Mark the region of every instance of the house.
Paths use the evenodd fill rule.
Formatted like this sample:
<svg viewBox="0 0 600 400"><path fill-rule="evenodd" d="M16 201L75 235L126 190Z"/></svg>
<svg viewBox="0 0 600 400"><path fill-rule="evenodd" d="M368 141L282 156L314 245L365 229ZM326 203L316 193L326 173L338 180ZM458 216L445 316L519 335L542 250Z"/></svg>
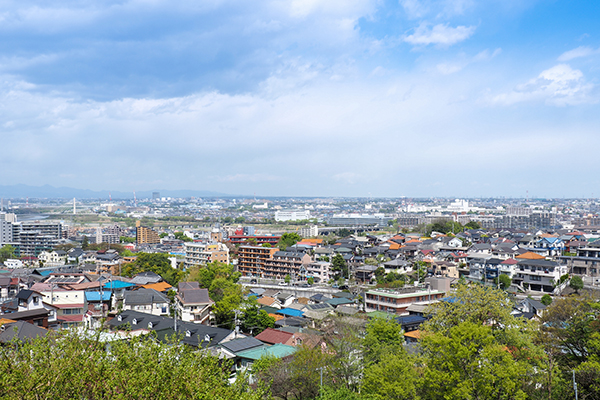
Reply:
<svg viewBox="0 0 600 400"><path fill-rule="evenodd" d="M176 297L176 305L183 321L208 325L210 318L210 314L211 308L214 303L209 296L208 289L200 288L198 282L180 282L178 288L178 294Z"/></svg>
<svg viewBox="0 0 600 400"><path fill-rule="evenodd" d="M291 333L271 328L268 328L255 337L258 340L262 342L270 345L279 344L286 344L291 345L293 341L293 334Z"/></svg>
<svg viewBox="0 0 600 400"><path fill-rule="evenodd" d="M6 320L4 323L0 324L0 343L8 343L12 341L16 338L20 341L29 340L39 337L47 336L48 330L28 322L21 320L20 321Z"/></svg>
<svg viewBox="0 0 600 400"><path fill-rule="evenodd" d="M211 348L232 340L236 337L236 332L226 329L176 320L167 317L148 314L137 311L128 310L122 312L108 322L109 327L113 330L118 331L129 331L138 334L146 334L152 331L156 333L156 337L161 341L168 342L175 337L175 332L180 336L180 342L192 347L203 348Z"/></svg>
<svg viewBox="0 0 600 400"><path fill-rule="evenodd" d="M123 310L133 310L155 315L168 315L169 311L169 298L164 294L153 289L140 288L140 289L133 291L128 291L124 294L123 303Z"/></svg>

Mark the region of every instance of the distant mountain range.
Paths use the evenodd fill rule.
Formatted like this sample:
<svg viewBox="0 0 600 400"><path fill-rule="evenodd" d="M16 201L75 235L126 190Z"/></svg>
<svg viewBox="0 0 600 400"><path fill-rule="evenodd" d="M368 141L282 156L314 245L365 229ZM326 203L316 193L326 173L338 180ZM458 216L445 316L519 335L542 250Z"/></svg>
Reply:
<svg viewBox="0 0 600 400"><path fill-rule="evenodd" d="M15 198L68 198L91 199L109 199L109 194L114 199L133 199L133 192L128 192L101 190L97 191L64 187L54 187L49 185L39 186L31 186L20 184L18 185L0 185L0 198L8 199ZM197 190L157 190L147 191L137 191L135 196L139 199L152 198L153 192L159 192L161 197L174 197L178 198L195 197L233 197L233 195L209 191Z"/></svg>

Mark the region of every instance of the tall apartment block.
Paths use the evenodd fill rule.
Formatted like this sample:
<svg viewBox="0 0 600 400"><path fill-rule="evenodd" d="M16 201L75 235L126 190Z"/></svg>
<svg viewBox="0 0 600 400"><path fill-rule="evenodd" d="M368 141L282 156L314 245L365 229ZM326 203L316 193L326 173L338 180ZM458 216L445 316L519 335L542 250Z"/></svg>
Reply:
<svg viewBox="0 0 600 400"><path fill-rule="evenodd" d="M152 229L141 225L141 221L136 221L136 242L138 245L143 244L156 244L160 243L160 238L158 233Z"/></svg>
<svg viewBox="0 0 600 400"><path fill-rule="evenodd" d="M244 276L254 276L258 277L262 276L263 269L266 263L279 249L259 246L240 246L238 256L238 271Z"/></svg>

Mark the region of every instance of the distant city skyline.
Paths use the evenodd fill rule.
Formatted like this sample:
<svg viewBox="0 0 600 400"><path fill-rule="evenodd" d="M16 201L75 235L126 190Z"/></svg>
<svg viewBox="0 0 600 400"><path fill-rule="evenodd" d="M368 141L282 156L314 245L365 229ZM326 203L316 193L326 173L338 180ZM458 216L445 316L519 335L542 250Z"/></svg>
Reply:
<svg viewBox="0 0 600 400"><path fill-rule="evenodd" d="M385 197L507 197L590 198L600 195L600 180L597 167L600 119L600 3L587 1L499 0L480 2L469 0L329 0L182 2L117 0L108 2L5 2L1 5L0 68L0 186L25 185L116 191L195 190L246 196Z"/></svg>

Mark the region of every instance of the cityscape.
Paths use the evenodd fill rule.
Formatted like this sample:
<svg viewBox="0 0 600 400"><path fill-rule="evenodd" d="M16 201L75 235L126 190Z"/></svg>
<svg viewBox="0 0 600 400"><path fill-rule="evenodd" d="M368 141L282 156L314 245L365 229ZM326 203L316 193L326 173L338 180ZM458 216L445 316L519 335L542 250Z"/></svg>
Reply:
<svg viewBox="0 0 600 400"><path fill-rule="evenodd" d="M78 399L95 400L600 400L600 184L597 149L600 145L600 2L577 0L254 0L163 0L7 1L0 3L0 400Z"/></svg>

